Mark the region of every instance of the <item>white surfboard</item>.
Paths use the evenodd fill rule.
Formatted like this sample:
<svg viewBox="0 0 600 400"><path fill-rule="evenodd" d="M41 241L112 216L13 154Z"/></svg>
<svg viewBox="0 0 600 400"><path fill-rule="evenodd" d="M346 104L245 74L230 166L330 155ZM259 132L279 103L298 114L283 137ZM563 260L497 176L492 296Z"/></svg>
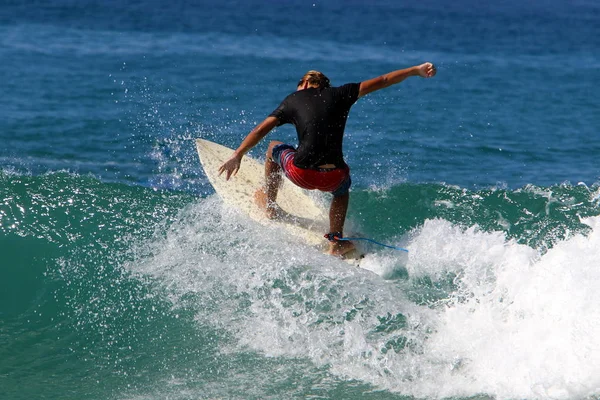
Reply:
<svg viewBox="0 0 600 400"><path fill-rule="evenodd" d="M227 181L224 174L219 176L218 169L233 153L232 149L204 139L196 139L196 146L201 163L212 186L225 203L242 211L255 220L264 224L276 224L281 226L310 245L314 246L323 251L327 248L327 242L324 236L329 227L328 212L321 207L303 190L284 178L277 197L277 204L283 211L283 218L276 220L269 220L265 215L264 210L260 210L254 200L254 195L257 190L264 185L264 164L248 156L244 156L238 173ZM357 260L361 258L359 251L354 251L346 255L346 259L357 266Z"/></svg>

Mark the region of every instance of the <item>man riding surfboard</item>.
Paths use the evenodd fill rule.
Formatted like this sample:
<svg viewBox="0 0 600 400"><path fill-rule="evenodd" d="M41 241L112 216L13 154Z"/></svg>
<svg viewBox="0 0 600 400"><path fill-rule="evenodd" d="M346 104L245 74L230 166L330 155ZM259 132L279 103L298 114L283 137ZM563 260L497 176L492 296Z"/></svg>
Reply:
<svg viewBox="0 0 600 400"><path fill-rule="evenodd" d="M329 79L319 71L308 71L298 83L296 91L287 96L275 110L249 133L232 155L219 169L219 175L225 172L227 180L239 170L242 157L274 128L283 124L290 123L295 125L298 136L298 148L275 140L271 141L266 154L265 171L265 186L257 191L255 198L258 205L265 210L267 218L277 218L276 198L281 181L281 170L292 183L305 189L329 192L333 195L329 213L330 231L325 235L329 240L329 254L340 256L354 249L354 244L349 241L341 241L349 200L349 189L351 185L350 169L344 160L342 149L343 136L347 118L351 107L362 96L398 83L411 76L432 77L437 73L433 63L425 63L420 65L391 72L359 83L350 83L337 87L331 87Z"/></svg>

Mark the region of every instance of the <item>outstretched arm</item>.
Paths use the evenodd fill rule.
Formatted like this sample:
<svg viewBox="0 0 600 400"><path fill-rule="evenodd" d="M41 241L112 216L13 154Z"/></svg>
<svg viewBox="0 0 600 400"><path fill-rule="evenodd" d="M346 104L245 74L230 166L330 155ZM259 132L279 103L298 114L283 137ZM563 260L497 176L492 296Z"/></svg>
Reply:
<svg viewBox="0 0 600 400"><path fill-rule="evenodd" d="M359 98L367 94L390 86L401 82L408 77L413 76L420 76L426 78L433 77L436 73L436 67L431 63L428 62L423 64L404 69L393 71L375 78L360 83Z"/></svg>
<svg viewBox="0 0 600 400"><path fill-rule="evenodd" d="M274 117L270 116L255 127L246 137L230 158L230 159L223 164L219 169L219 175L226 171L226 179L228 180L232 175L236 175L240 167L241 160L244 154L248 152L252 148L274 128L278 125L278 119Z"/></svg>

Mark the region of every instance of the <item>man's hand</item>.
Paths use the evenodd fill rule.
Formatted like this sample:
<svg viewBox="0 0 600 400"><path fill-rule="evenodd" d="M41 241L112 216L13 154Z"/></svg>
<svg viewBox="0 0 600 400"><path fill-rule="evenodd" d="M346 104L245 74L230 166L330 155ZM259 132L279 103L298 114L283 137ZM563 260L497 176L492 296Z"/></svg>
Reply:
<svg viewBox="0 0 600 400"><path fill-rule="evenodd" d="M240 167L242 157L234 153L231 158L224 163L219 169L219 176L226 171L226 180L229 180L232 175L235 176L237 173Z"/></svg>
<svg viewBox="0 0 600 400"><path fill-rule="evenodd" d="M419 65L418 70L418 75L424 78L429 78L435 76L436 72L436 68L435 67L432 63L428 62L423 64Z"/></svg>

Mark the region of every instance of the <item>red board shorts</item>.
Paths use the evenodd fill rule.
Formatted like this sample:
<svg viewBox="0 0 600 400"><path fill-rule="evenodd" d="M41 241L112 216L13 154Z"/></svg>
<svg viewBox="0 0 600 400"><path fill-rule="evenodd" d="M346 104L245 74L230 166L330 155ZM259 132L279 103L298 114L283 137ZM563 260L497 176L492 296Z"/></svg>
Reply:
<svg viewBox="0 0 600 400"><path fill-rule="evenodd" d="M282 144L275 146L272 150L272 160L279 165L288 179L296 185L302 188L310 190L318 190L326 192L330 192L335 196L341 196L347 194L351 185L350 170L348 166L332 169L308 169L300 168L294 165L294 160L297 150L293 147L286 144Z"/></svg>

